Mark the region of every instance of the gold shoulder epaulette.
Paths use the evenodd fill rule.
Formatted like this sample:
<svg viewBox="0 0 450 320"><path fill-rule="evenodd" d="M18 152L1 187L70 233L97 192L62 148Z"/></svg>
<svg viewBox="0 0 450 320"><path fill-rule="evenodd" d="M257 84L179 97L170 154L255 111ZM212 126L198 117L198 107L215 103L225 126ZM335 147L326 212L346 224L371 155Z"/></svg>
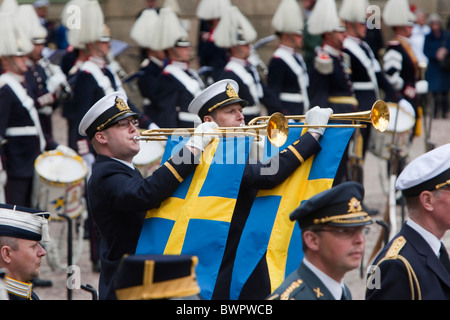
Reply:
<svg viewBox="0 0 450 320"><path fill-rule="evenodd" d="M394 240L386 254L385 258L396 259L399 254L399 253L403 247L406 243L406 240L402 235Z"/></svg>
<svg viewBox="0 0 450 320"><path fill-rule="evenodd" d="M288 288L281 294L280 299L281 300L288 300L290 296L291 293L296 289L300 287L303 282L301 279L297 279L296 281L292 282Z"/></svg>

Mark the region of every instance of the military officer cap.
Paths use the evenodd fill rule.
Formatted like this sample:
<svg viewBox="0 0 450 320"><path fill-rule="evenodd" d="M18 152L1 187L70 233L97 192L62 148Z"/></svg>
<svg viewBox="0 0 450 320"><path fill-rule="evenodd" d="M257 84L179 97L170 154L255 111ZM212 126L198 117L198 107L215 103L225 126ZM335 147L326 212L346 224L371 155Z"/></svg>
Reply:
<svg viewBox="0 0 450 320"><path fill-rule="evenodd" d="M82 119L79 126L79 133L83 136L88 136L90 140L94 137L95 133L107 129L121 120L131 116L138 118L139 114L132 111L127 104L127 98L122 92L114 92L107 95L93 105Z"/></svg>
<svg viewBox="0 0 450 320"><path fill-rule="evenodd" d="M35 241L42 241L46 242L50 240L48 228L48 220L50 216L50 213L29 208L6 204L0 204L0 236L4 236Z"/></svg>
<svg viewBox="0 0 450 320"><path fill-rule="evenodd" d="M401 191L406 197L417 196L423 191L432 191L450 185L450 144L445 144L422 155L410 162L403 170L400 174L396 182L396 188Z"/></svg>
<svg viewBox="0 0 450 320"><path fill-rule="evenodd" d="M196 279L195 268L198 262L197 257L188 255L136 255L132 256L126 256L122 259L118 269L115 284L116 295L119 300L148 300L161 299L180 298L193 296L199 294L200 290Z"/></svg>
<svg viewBox="0 0 450 320"><path fill-rule="evenodd" d="M225 79L217 82L213 84L201 92L190 104L188 108L189 112L193 113L198 114L201 119L206 115L218 108L227 106L235 103L239 103L243 107L247 106L248 101L240 98L238 94L239 90L239 86L236 81L229 79Z"/></svg>
<svg viewBox="0 0 450 320"><path fill-rule="evenodd" d="M326 225L342 227L355 227L367 225L372 223L370 216L363 209L361 203L364 196L364 189L361 184L354 182L344 182L332 188L322 192L301 203L297 209L291 213L290 220L297 220L301 229L317 225Z"/></svg>

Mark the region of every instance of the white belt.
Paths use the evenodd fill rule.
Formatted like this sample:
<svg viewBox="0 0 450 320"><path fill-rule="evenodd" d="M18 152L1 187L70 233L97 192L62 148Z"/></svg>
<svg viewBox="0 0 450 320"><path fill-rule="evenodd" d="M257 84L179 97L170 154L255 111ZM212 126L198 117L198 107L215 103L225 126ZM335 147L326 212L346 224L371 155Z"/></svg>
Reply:
<svg viewBox="0 0 450 320"><path fill-rule="evenodd" d="M251 115L260 114L261 110L260 106L246 106L246 107L242 109L243 116L244 115Z"/></svg>
<svg viewBox="0 0 450 320"><path fill-rule="evenodd" d="M304 98L302 94L296 93L292 93L282 92L284 93L280 93L280 97L279 97L281 101L297 103L300 103L304 101Z"/></svg>
<svg viewBox="0 0 450 320"><path fill-rule="evenodd" d="M6 137L27 136L38 136L38 131L36 127L34 126L27 126L23 127L11 127L6 129L5 134Z"/></svg>
<svg viewBox="0 0 450 320"><path fill-rule="evenodd" d="M373 83L371 82L354 82L353 85L354 89L357 90L374 90L375 88Z"/></svg>
<svg viewBox="0 0 450 320"><path fill-rule="evenodd" d="M182 111L178 112L178 119L181 121L188 122L201 123L201 120L199 116L193 113L185 112Z"/></svg>
<svg viewBox="0 0 450 320"><path fill-rule="evenodd" d="M38 109L38 113L44 115L48 115L46 116L52 115L53 111L53 108L50 106L44 106Z"/></svg>

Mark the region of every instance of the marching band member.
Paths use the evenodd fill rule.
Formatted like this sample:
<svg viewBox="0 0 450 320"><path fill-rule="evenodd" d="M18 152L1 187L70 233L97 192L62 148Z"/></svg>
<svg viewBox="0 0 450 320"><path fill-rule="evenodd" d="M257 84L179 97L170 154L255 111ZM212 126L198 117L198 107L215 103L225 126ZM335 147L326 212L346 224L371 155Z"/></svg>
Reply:
<svg viewBox="0 0 450 320"><path fill-rule="evenodd" d="M307 159L321 149L318 141L324 132L326 128L309 128L308 132L286 149L280 152L278 157L273 157L268 163L254 162L248 162L245 168L238 196L231 223L224 255L213 294L212 299L230 299L230 288L233 265L240 237L254 200L259 189L271 189L284 181ZM225 79L215 83L207 88L190 103L189 110L198 114L204 123L216 123L221 127L238 127L245 124L243 111L249 103L239 96L239 85L233 79ZM239 299L263 299L270 294L270 282L264 257L260 262L242 291ZM308 124L326 125L332 113L332 109L316 107L310 110L306 115ZM270 169L272 174L265 174L263 168L279 168L279 170ZM276 166L273 161L277 162Z"/></svg>
<svg viewBox="0 0 450 320"><path fill-rule="evenodd" d="M249 105L243 111L247 123L253 118L261 115L263 103L270 111L279 108L280 103L271 90L264 85L256 68L248 59L250 55L250 44L257 38L257 33L251 24L238 8L234 6L226 9L216 29L215 36L215 42L218 47L229 49L230 58L224 69L215 80L228 79L233 79L239 84L241 97L248 101Z"/></svg>
<svg viewBox="0 0 450 320"><path fill-rule="evenodd" d="M165 50L169 61L159 78L157 87L158 125L161 127L167 127L172 128L179 127L183 128L194 127L200 123L197 115L188 112L188 106L190 102L204 87L204 83L196 72L190 68L191 50L191 43L187 38L187 32L181 25L177 16L170 7L165 7L160 10L160 16L157 28L156 50Z"/></svg>
<svg viewBox="0 0 450 320"><path fill-rule="evenodd" d="M157 47L156 40L157 29L159 16L156 10L145 10L138 18L132 28L130 35L133 40L137 42L139 46L145 50L145 59L141 64L141 68L138 74L138 79L137 81L140 93L143 98L143 106L145 114L156 122L158 122L157 91L157 86L158 80L165 66L165 54L163 50L154 50Z"/></svg>
<svg viewBox="0 0 450 320"><path fill-rule="evenodd" d="M418 114L418 94L428 92L428 86L425 80L419 81L419 71L418 60L409 42L409 38L411 35L415 19L415 15L411 12L408 4L408 0L402 0L396 1L388 0L383 11L383 18L385 23L393 28L395 35L393 39L388 43L385 55L383 57L383 67L389 81L395 89L399 91L414 108L416 117Z"/></svg>
<svg viewBox="0 0 450 320"><path fill-rule="evenodd" d="M140 151L140 144L135 138L140 136L136 124L139 115L131 110L127 104L127 98L121 91L108 94L93 105L84 116L80 123L79 130L80 135L85 136L90 140L97 156L87 188L89 208L101 236L100 256L101 264L99 291L100 299L115 299L113 278L122 258L126 254L134 254L146 213L150 209L158 207L166 198L170 197L173 192L194 168L198 162L195 158L208 144L215 135L198 135L205 132L212 132L218 125L211 123L206 123L201 125L195 130L197 135L193 136L182 150L165 163L149 177L144 179L138 170L132 165L132 159Z"/></svg>
<svg viewBox="0 0 450 320"><path fill-rule="evenodd" d="M209 85L214 81L217 72L221 72L227 63L227 54L226 50L217 46L214 41L216 29L221 17L227 8L231 6L230 0L201 0L198 5L196 13L197 17L200 21L200 30L198 48L198 54L199 62L203 76L207 85Z"/></svg>
<svg viewBox="0 0 450 320"><path fill-rule="evenodd" d="M304 114L310 107L308 91L309 79L306 65L299 51L303 45L303 34L304 24L302 11L298 3L294 0L283 0L280 4L272 20L272 24L279 38L280 42L278 49L274 53L269 64L269 72L267 78L268 87L279 97L281 104L280 109L276 110L268 110L268 115L278 111L286 115L297 115Z"/></svg>
<svg viewBox="0 0 450 320"><path fill-rule="evenodd" d="M29 39L16 23L12 14L2 13L2 22L0 30L0 56L3 73L0 77L0 97L2 102L0 108L3 115L0 121L0 136L6 138L7 142L1 149L2 160L7 175L6 198L7 203L31 207L32 184L34 172L34 161L41 152L57 148L64 152L70 153L74 151L62 145L51 144L46 139L35 103L29 93L33 91L25 77L28 68L26 63L28 54L33 50L33 45Z"/></svg>
<svg viewBox="0 0 450 320"><path fill-rule="evenodd" d="M53 149L58 145L53 140L52 117L54 109L57 107L58 103L57 97L62 85L67 80L60 70L53 74L47 74L47 69L50 68L56 70L60 68L52 64L42 66L42 51L45 45L47 32L45 28L40 24L39 19L32 5L20 5L16 13L15 17L21 27L33 43L33 50L28 56L29 59L27 60L28 70L26 74L26 80L31 88L29 93L34 100L37 107L42 128L48 142L47 149Z"/></svg>
<svg viewBox="0 0 450 320"><path fill-rule="evenodd" d="M305 256L297 270L290 274L268 299L273 300L351 300L351 292L343 280L346 273L360 266L365 248L365 238L364 231L372 221L368 213L363 210L362 205L365 190L361 184L354 182L346 182L315 195L302 203L290 216L290 220L297 220L302 231L302 242Z"/></svg>
<svg viewBox="0 0 450 320"><path fill-rule="evenodd" d="M345 28L340 22L337 12L335 0L318 0L315 5L307 22L309 32L314 35L322 35L323 40L321 49L317 53L313 65L309 70L310 84L310 105L323 107L328 106L333 109L334 113L343 113L354 112L357 110L358 102L355 97L350 75L348 55L342 52L343 44L345 37ZM336 184L347 180L349 175L347 170L348 152L346 151L343 157L334 182Z"/></svg>
<svg viewBox="0 0 450 320"><path fill-rule="evenodd" d="M364 0L344 0L339 15L341 19L345 22L347 35L343 44L343 52L347 54L350 58L350 64L352 72L352 80L355 96L358 102L358 111L368 111L375 101L380 99L380 89L383 90L386 96L385 100L398 103L405 111L414 112L413 108L408 101L406 101L398 91L394 89L382 71L381 67L372 50L365 41L367 30L366 20L369 2ZM360 129L363 137L363 155L365 155L369 142L371 127Z"/></svg>

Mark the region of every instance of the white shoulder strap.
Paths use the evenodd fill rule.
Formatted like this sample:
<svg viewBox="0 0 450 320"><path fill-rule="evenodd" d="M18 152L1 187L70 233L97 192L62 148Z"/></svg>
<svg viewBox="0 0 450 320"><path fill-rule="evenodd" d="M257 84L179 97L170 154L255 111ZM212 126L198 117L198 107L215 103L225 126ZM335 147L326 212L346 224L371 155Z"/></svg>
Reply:
<svg viewBox="0 0 450 320"><path fill-rule="evenodd" d="M19 81L8 73L5 73L0 76L0 87L3 87L5 84L9 86L21 102L23 107L28 111L31 118L37 130L39 137L40 144L40 148L42 152L44 151L46 146L46 142L41 125L38 113L36 109L34 104L34 100L30 97L28 95L23 87Z"/></svg>
<svg viewBox="0 0 450 320"><path fill-rule="evenodd" d="M347 37L344 41L344 47L348 49L363 65L367 71L368 74L375 89L376 95L378 100L379 94L378 84L375 73L378 68L374 63L372 59L366 54L359 44L350 38Z"/></svg>
<svg viewBox="0 0 450 320"><path fill-rule="evenodd" d="M296 75L297 75L298 83L304 97L304 111L309 110L310 105L307 88L309 85L309 77L307 73L306 65L304 64L303 59L299 54L298 58L304 65L299 64L291 53L281 47L275 51L274 56L278 57L283 60Z"/></svg>
<svg viewBox="0 0 450 320"><path fill-rule="evenodd" d="M195 97L202 91L202 84L196 79L191 78L189 75L180 68L174 65L170 64L164 68L164 72L166 72L172 75Z"/></svg>
<svg viewBox="0 0 450 320"><path fill-rule="evenodd" d="M236 62L231 60L231 62L230 60L224 68L233 72L247 85L255 103L255 105L259 105L260 103L260 99L263 95L262 88L258 88L258 86L255 82L255 80L251 74L240 64Z"/></svg>
<svg viewBox="0 0 450 320"><path fill-rule="evenodd" d="M85 61L81 67L81 71L84 71L90 73L94 78L98 84L104 91L105 95L107 95L115 91L112 84L110 79L103 73L99 66L94 63L91 61Z"/></svg>

